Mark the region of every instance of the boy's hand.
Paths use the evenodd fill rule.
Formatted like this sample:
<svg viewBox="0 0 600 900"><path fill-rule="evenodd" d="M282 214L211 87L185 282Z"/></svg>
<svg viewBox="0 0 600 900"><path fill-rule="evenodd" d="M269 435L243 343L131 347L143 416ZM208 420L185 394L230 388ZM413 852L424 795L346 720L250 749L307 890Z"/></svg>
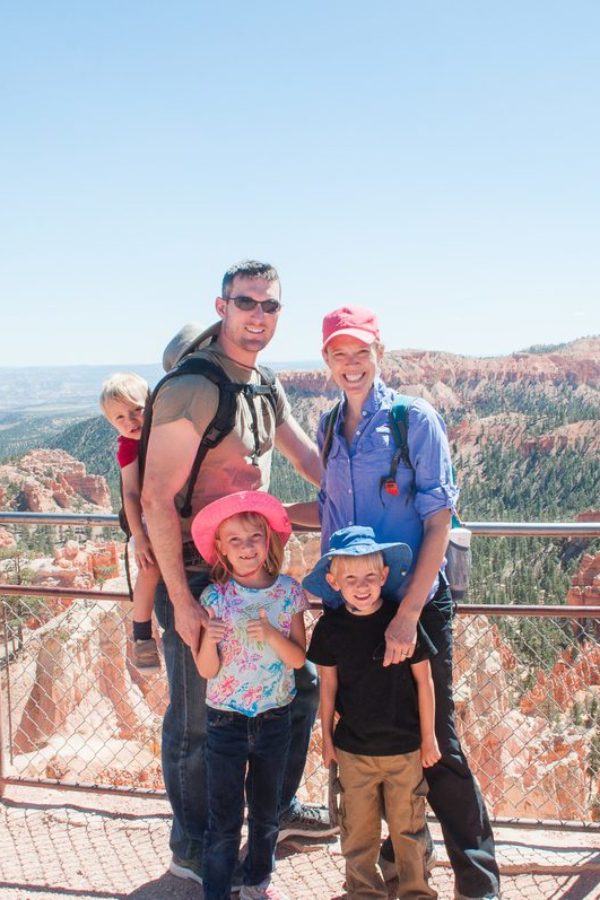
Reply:
<svg viewBox="0 0 600 900"><path fill-rule="evenodd" d="M149 539L145 532L141 531L132 538L134 553L137 566L143 569L149 568L157 564L152 551L151 544Z"/></svg>
<svg viewBox="0 0 600 900"><path fill-rule="evenodd" d="M214 608L210 607L206 607L206 612L208 616L208 621L205 627L206 631L205 639L214 644L217 644L224 639L225 633L225 624L223 620L217 617Z"/></svg>
<svg viewBox="0 0 600 900"><path fill-rule="evenodd" d="M247 632L250 638L257 641L268 642L271 635L274 630L268 619L266 611L262 608L259 612L259 619L250 620L247 625Z"/></svg>
<svg viewBox="0 0 600 900"><path fill-rule="evenodd" d="M423 768L429 768L439 761L441 755L436 738L434 735L431 739L423 740L421 747L421 760Z"/></svg>
<svg viewBox="0 0 600 900"><path fill-rule="evenodd" d="M323 763L325 767L329 767L332 762L337 762L337 758L335 748L332 739L323 737L322 752Z"/></svg>

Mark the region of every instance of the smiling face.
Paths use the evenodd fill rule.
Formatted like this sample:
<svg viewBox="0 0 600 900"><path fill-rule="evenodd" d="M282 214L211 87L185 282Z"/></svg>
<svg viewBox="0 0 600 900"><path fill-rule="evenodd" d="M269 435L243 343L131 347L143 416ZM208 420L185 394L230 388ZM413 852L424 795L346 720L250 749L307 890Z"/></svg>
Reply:
<svg viewBox="0 0 600 900"><path fill-rule="evenodd" d="M216 542L216 546L220 555L226 559L228 566L237 580L249 586L253 586L253 581L262 582L266 572L265 568L268 552L268 542L266 529L261 521L257 522L240 515L228 518L220 525Z"/></svg>
<svg viewBox="0 0 600 900"><path fill-rule="evenodd" d="M245 365L254 366L258 353L269 343L274 334L280 312L268 313L258 304L253 310L246 311L238 309L233 301L234 297L247 297L259 301L280 299L280 283L260 277L252 277L236 275L231 284L226 298L218 297L215 304L218 315L223 319L218 342L227 356Z"/></svg>
<svg viewBox="0 0 600 900"><path fill-rule="evenodd" d="M323 353L324 360L330 370L333 380L348 398L363 401L368 395L378 371L383 354L383 346L374 341L369 345L353 337L341 335L332 339Z"/></svg>
<svg viewBox="0 0 600 900"><path fill-rule="evenodd" d="M368 615L373 613L381 607L381 589L386 580L389 570L384 564L383 558L379 552L362 556L339 556L333 558L330 571L326 575L326 579L333 589L340 592L349 612L355 615Z"/></svg>
<svg viewBox="0 0 600 900"><path fill-rule="evenodd" d="M135 440L140 440L144 416L144 406L127 400L114 398L105 400L103 406L106 417L121 436Z"/></svg>

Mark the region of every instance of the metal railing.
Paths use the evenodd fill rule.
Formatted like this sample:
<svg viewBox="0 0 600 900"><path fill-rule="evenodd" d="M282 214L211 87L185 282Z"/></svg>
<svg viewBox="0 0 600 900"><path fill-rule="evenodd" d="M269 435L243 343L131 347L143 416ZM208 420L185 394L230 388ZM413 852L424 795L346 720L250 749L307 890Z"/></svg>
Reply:
<svg viewBox="0 0 600 900"><path fill-rule="evenodd" d="M73 790L124 791L148 796L164 790L160 764L160 728L167 697L165 674L146 676L130 664L130 596L121 590L0 583L0 782L59 787ZM455 702L462 742L496 820L599 829L600 809L600 606L553 605L460 604L455 629ZM466 523L475 535L514 536L591 537L600 535L600 523L495 523ZM67 514L0 513L0 524L74 526L84 530L119 526L117 517ZM320 763L320 731L315 728L302 789L307 800L322 801L327 789L327 775ZM296 570L312 536L304 534L293 538Z"/></svg>

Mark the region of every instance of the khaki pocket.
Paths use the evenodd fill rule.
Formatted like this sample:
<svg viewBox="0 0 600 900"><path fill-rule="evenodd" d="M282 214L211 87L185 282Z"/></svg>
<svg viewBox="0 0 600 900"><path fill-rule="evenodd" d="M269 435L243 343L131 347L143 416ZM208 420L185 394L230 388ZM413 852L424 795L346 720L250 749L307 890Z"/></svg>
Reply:
<svg viewBox="0 0 600 900"><path fill-rule="evenodd" d="M425 803L428 790L426 779L422 778L421 782L417 785L413 792L411 800L411 830L413 834L417 833L423 830L426 824Z"/></svg>

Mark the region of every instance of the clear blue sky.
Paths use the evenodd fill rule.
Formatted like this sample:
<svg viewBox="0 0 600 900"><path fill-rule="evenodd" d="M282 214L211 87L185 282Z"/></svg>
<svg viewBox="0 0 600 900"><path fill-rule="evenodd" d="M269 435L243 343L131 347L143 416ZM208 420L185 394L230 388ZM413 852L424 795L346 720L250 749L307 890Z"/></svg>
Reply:
<svg viewBox="0 0 600 900"><path fill-rule="evenodd" d="M186 320L214 321L213 304L224 268L244 256L271 260L281 273L285 308L267 359L280 361L318 358L321 315L344 302L371 306L379 312L387 348L417 347L477 355L506 353L534 343L560 342L600 331L600 5L596 2L403 2L197 2L137 0L32 0L4 5L0 34L2 183L0 221L1 365L154 362L171 334Z"/></svg>

